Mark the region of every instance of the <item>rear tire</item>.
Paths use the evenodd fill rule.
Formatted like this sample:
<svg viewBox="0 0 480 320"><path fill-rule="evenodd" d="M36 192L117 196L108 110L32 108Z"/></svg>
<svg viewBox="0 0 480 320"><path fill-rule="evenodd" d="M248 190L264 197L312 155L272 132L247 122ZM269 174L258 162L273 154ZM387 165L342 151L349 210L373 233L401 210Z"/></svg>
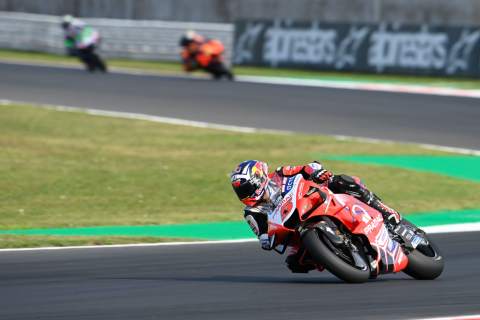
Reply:
<svg viewBox="0 0 480 320"><path fill-rule="evenodd" d="M370 271L368 267L364 270L361 270L349 264L330 250L319 235L317 229L308 229L302 236L303 243L315 262L320 264L333 274L344 281L350 283L362 283L367 281L370 275Z"/></svg>

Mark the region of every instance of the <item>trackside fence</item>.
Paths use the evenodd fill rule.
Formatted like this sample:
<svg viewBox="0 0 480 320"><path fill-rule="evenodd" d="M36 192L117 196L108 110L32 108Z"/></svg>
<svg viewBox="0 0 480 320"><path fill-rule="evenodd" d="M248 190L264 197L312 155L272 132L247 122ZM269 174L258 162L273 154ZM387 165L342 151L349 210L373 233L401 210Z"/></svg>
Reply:
<svg viewBox="0 0 480 320"><path fill-rule="evenodd" d="M136 59L174 61L179 61L179 51L178 40L186 30L194 30L208 37L221 40L226 45L226 59L230 60L233 37L233 24L176 22L170 22L146 20L130 20L89 18L82 20L99 30L102 36L102 42L100 48L102 54L108 57L116 57ZM61 17L56 16L20 13L6 12L0 12L0 48L46 52L59 54L64 53L63 40L63 31L60 27Z"/></svg>

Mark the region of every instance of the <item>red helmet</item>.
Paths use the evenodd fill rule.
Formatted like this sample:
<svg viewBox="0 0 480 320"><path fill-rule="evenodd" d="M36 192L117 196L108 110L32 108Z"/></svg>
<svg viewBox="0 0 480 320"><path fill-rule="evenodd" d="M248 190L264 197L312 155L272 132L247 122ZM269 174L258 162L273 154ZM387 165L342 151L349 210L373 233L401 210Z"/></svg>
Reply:
<svg viewBox="0 0 480 320"><path fill-rule="evenodd" d="M256 204L261 199L265 192L265 190L269 180L268 175L268 165L264 162L253 160L248 160L239 164L235 170L231 173L231 180L232 186L239 199L245 204L251 206Z"/></svg>

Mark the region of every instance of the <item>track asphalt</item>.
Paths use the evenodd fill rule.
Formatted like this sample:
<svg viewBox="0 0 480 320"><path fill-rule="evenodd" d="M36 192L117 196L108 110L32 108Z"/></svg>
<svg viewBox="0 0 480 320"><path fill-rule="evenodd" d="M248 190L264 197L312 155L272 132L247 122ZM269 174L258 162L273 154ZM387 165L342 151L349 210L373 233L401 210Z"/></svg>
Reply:
<svg viewBox="0 0 480 320"><path fill-rule="evenodd" d="M414 280L403 274L385 276L365 284L356 285L344 284L328 273L311 272L307 275L292 274L283 266L283 257L273 252L263 252L256 242L250 243L176 246L167 247L106 248L51 251L0 252L0 319L36 319L40 320L65 319L206 319L402 319L416 317L480 313L480 284L478 245L480 233L473 232L461 234L441 234L431 236L443 250L447 260L444 274L435 281L422 281Z"/></svg>
<svg viewBox="0 0 480 320"><path fill-rule="evenodd" d="M88 74L82 70L0 64L0 98L4 99L130 112L241 126L366 137L425 143L457 147L480 149L480 127L477 122L480 117L480 104L478 99L397 93L373 92L307 87L230 82L168 77L115 74Z"/></svg>
<svg viewBox="0 0 480 320"><path fill-rule="evenodd" d="M0 319L275 319L395 319L480 313L479 232L437 235L432 237L444 252L447 262L444 274L436 281L415 281L402 274L386 276L363 285L343 284L328 273L303 275L291 275L282 264L283 257L261 251L256 243L91 249L51 251L0 252ZM479 105L476 99L356 91L207 81L150 76L108 75L90 75L78 70L20 66L0 64L0 98L33 102L99 108L245 126L400 140L480 149Z"/></svg>

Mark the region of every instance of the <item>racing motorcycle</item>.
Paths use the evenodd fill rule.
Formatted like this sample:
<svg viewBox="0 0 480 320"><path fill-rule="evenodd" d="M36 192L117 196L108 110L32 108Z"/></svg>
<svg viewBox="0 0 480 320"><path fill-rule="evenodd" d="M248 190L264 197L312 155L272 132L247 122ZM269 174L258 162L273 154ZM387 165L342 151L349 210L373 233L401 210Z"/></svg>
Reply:
<svg viewBox="0 0 480 320"><path fill-rule="evenodd" d="M181 54L184 70L188 72L194 71L200 69L205 71L210 74L214 79L218 80L224 77L230 80L234 78L233 74L226 65L224 61L224 56L225 46L218 40L214 39L210 39L199 45L193 51L190 46L185 46L182 51Z"/></svg>
<svg viewBox="0 0 480 320"><path fill-rule="evenodd" d="M431 280L440 276L444 267L444 259L437 247L421 229L404 219L396 228L394 232L386 227L381 213L350 195L344 194L335 194L326 187L305 179L301 175L285 178L282 188L283 198L277 208L268 215L268 230L272 248L283 255L288 245L302 246L307 250L302 259L311 259L319 271L326 269L339 278L350 283L359 283L375 278L381 274L403 272L416 279Z"/></svg>
<svg viewBox="0 0 480 320"><path fill-rule="evenodd" d="M84 26L78 33L74 38L68 37L65 41L65 45L70 56L77 56L84 64L87 70L91 72L98 70L105 72L107 71L107 67L105 62L102 59L96 52L96 50L100 43L101 39L100 35L98 31L88 26Z"/></svg>

